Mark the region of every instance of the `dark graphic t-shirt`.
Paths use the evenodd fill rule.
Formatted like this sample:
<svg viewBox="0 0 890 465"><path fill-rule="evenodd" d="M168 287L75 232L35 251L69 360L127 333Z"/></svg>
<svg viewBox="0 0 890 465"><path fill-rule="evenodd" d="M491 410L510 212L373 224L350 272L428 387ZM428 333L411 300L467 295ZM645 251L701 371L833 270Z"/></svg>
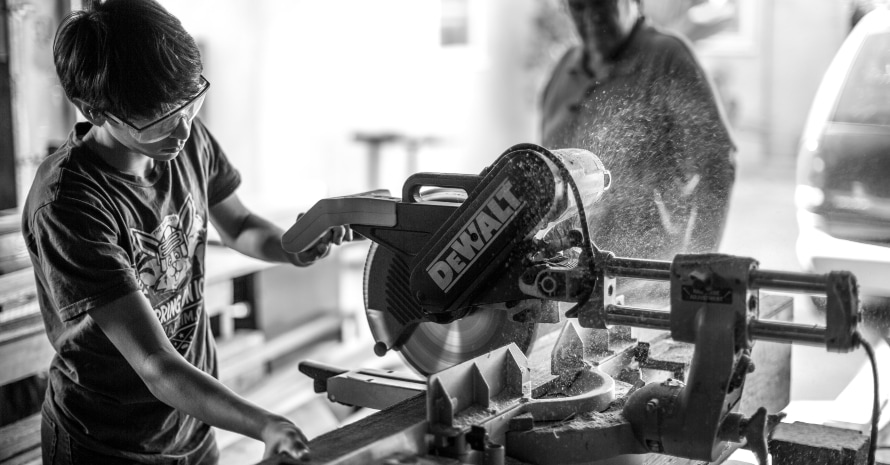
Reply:
<svg viewBox="0 0 890 465"><path fill-rule="evenodd" d="M87 313L138 289L146 296L172 344L192 365L216 377L216 354L203 301L204 256L209 208L236 191L241 179L201 120L195 120L190 137L180 155L170 162L156 162L154 171L146 178L118 172L89 149L81 140L91 127L89 123L78 123L66 143L41 164L23 210L23 232L35 270L40 306L49 339L57 352L50 367L50 384L45 408L70 435L90 448L150 463L185 455L208 439L210 427L158 401Z"/></svg>

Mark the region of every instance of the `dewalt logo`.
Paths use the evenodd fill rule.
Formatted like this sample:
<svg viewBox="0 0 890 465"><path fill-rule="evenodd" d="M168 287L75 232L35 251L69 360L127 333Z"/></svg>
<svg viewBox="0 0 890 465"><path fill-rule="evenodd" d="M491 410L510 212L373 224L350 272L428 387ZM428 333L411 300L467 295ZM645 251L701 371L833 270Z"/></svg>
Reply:
<svg viewBox="0 0 890 465"><path fill-rule="evenodd" d="M463 227L444 250L426 270L429 275L442 291L447 292L461 279L466 271L515 218L526 205L517 198L511 190L513 184L508 180L504 180L478 211Z"/></svg>

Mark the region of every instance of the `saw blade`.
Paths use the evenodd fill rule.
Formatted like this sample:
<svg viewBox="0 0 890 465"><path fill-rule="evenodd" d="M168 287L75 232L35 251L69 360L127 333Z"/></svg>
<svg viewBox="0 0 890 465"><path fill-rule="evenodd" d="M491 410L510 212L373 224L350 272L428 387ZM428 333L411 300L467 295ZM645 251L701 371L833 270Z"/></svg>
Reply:
<svg viewBox="0 0 890 465"><path fill-rule="evenodd" d="M505 310L478 306L470 310L465 317L447 324L428 322L420 323L400 347L396 347L405 363L420 374L426 376L479 356L510 343L515 343L524 352L528 352L535 337L537 325L534 321L518 322L512 320ZM372 243L366 263L364 277L364 296L366 316L375 341L393 341L403 327L389 314L393 308L380 308L394 305L393 300L384 295L395 288L399 291L407 291L402 270L392 270L399 267L390 250ZM412 302L410 309L405 309L405 300L400 298L400 313L422 313L419 305Z"/></svg>
<svg viewBox="0 0 890 465"><path fill-rule="evenodd" d="M412 335L400 349L400 353L407 363L420 373L426 375L438 372L460 363L482 355L510 343L516 343L522 352L527 352L534 338L536 325L532 323L518 323L511 320L505 311L480 307L475 307L468 316L447 324L439 324L431 322L420 323Z"/></svg>

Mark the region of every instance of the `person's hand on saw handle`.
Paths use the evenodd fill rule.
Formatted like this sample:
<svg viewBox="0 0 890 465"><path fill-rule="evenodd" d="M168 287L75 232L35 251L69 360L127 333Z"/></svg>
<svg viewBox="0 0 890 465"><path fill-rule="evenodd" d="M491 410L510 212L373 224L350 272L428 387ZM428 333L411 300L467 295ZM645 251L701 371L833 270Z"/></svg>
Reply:
<svg viewBox="0 0 890 465"><path fill-rule="evenodd" d="M291 422L284 418L279 419L281 420L269 422L262 431L262 439L265 445L264 460L277 455L305 461L309 459L309 453L308 440L301 430Z"/></svg>
<svg viewBox="0 0 890 465"><path fill-rule="evenodd" d="M309 266L316 261L325 257L331 252L332 245L339 245L353 240L353 233L349 225L343 225L330 228L309 247L301 252L292 254L288 253L289 260L295 265L301 267ZM297 219L298 220L303 216L302 212Z"/></svg>

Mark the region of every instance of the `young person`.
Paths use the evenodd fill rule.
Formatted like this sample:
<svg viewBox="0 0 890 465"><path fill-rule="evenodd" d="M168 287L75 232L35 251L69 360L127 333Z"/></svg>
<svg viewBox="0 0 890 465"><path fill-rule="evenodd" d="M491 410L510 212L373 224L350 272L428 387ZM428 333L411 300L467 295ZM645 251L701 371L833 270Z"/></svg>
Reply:
<svg viewBox="0 0 890 465"><path fill-rule="evenodd" d="M49 385L43 407L42 442L44 464L214 464L219 457L211 425L264 441L266 457L283 452L298 458L308 456L307 438L291 421L248 402L218 382L216 350L203 301L204 256L209 218L227 246L252 257L305 266L325 256L332 245L351 238L349 228L335 227L312 248L294 256L283 251L280 240L283 230L248 210L234 193L242 180L213 136L196 115L212 85L203 77L199 49L177 19L153 0L107 0L66 16L57 31L53 50L56 69L67 96L88 121L76 124L66 143L40 165L23 210L23 232L35 271L40 306L48 337L57 352L49 369Z"/></svg>

